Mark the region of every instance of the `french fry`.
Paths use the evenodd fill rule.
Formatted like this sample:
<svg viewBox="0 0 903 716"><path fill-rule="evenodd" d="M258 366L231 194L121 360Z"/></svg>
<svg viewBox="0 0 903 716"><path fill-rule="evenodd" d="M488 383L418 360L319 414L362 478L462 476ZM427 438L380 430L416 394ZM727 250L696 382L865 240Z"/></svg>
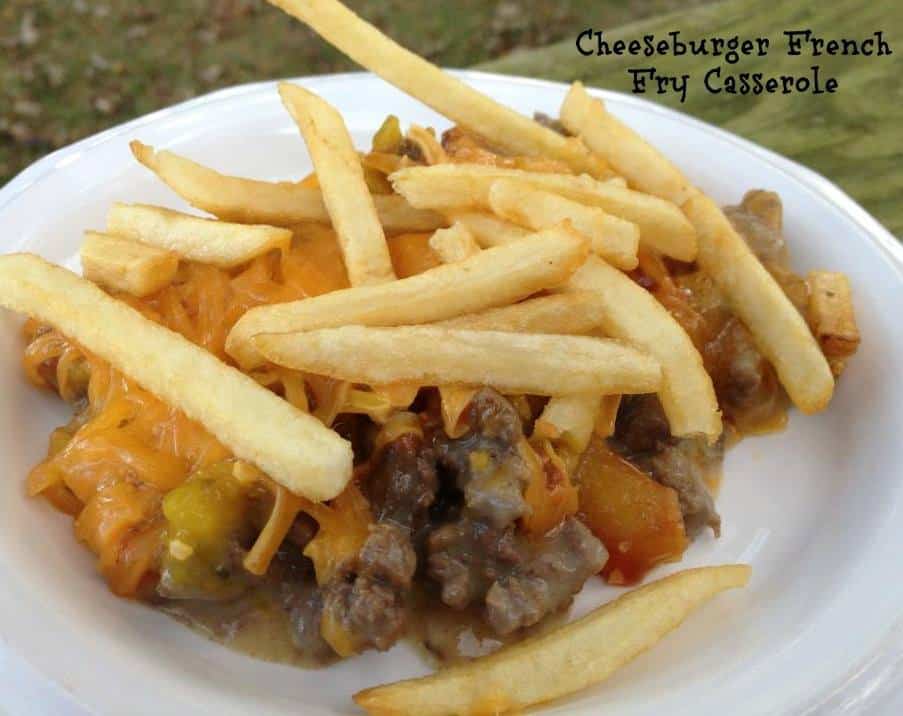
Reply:
<svg viewBox="0 0 903 716"><path fill-rule="evenodd" d="M256 335L252 340L256 349L271 362L294 369L358 383L415 382L422 385L457 383L468 385L491 385L505 392L545 395L565 395L582 392L604 394L654 392L660 388L662 374L657 360L615 341L577 336L558 336L490 331L475 331L429 326L372 327L350 325L341 327L298 332Z"/></svg>
<svg viewBox="0 0 903 716"><path fill-rule="evenodd" d="M261 358L249 340L258 333L292 332L354 324L376 326L400 325L433 322L514 302L541 290L562 284L588 256L588 245L584 238L564 228L557 228L538 233L524 240L484 251L462 262L443 265L422 273L387 284L346 289L294 302L261 307L250 310L237 322L228 336L227 350L243 367L250 368L260 364Z"/></svg>
<svg viewBox="0 0 903 716"><path fill-rule="evenodd" d="M439 399L444 431L451 438L459 438L469 427L460 420L476 391L473 387L454 384L445 384L438 387ZM449 229L439 229L430 239L430 245L440 256L444 263L453 263L464 260L479 253L481 249L467 228L463 224L455 222ZM503 307L494 311L503 310L511 307Z"/></svg>
<svg viewBox="0 0 903 716"><path fill-rule="evenodd" d="M611 395L602 397L601 405L596 417L594 428L595 434L602 438L607 438L612 436L615 432L617 416L621 401L622 396L618 395Z"/></svg>
<svg viewBox="0 0 903 716"><path fill-rule="evenodd" d="M256 465L293 493L314 500L329 500L341 492L352 475L352 446L311 416L301 412L248 377L218 360L209 352L151 320L81 277L30 254L14 254L0 257L0 305L48 323L173 407L200 423L239 458Z"/></svg>
<svg viewBox="0 0 903 716"><path fill-rule="evenodd" d="M224 175L177 154L167 151L159 151L134 140L130 145L134 157L157 176L188 203L225 221L241 223L259 223L287 227L306 222L329 223L330 219L319 188L309 188L297 182L269 182ZM396 195L380 195L373 198L383 229L389 233L412 231L432 231L446 224L444 219L435 212L415 209L404 199Z"/></svg>
<svg viewBox="0 0 903 716"><path fill-rule="evenodd" d="M855 318L849 282L845 274L821 271L812 271L806 276L810 292L808 311L809 323L835 375L839 375L842 371L846 360L856 352L860 342L860 335Z"/></svg>
<svg viewBox="0 0 903 716"><path fill-rule="evenodd" d="M698 259L700 267L709 274L728 297L733 309L752 334L759 349L773 365L781 382L794 404L805 413L815 413L825 408L833 395L834 379L828 363L805 320L713 201L701 193L685 202L684 210L697 229L700 248Z"/></svg>
<svg viewBox="0 0 903 716"><path fill-rule="evenodd" d="M404 713L425 716L477 716L518 710L577 692L605 680L621 667L656 644L667 634L679 626L692 611L722 591L745 586L751 576L748 565L725 565L685 570L633 590L591 612L582 618L552 631L503 649L494 654L442 670L430 676L375 687L357 693L353 700L372 716L399 716Z"/></svg>
<svg viewBox="0 0 903 716"><path fill-rule="evenodd" d="M574 82L566 96L560 111L560 120L570 132L580 137L593 151L606 158L616 172L626 178L632 186L680 206L696 191L680 170L669 161L635 131L608 113L602 100L591 97L580 82Z"/></svg>
<svg viewBox="0 0 903 716"><path fill-rule="evenodd" d="M533 298L509 305L438 322L432 325L458 329L506 331L510 332L573 335L588 334L598 326L605 308L605 302L592 292L572 292Z"/></svg>
<svg viewBox="0 0 903 716"><path fill-rule="evenodd" d="M486 210L490 208L489 191L495 180L508 179L529 183L535 188L553 193L588 206L597 207L612 215L636 224L640 231L640 241L647 246L681 261L693 261L697 250L694 228L678 207L663 199L626 188L617 180L599 181L590 177L528 171L481 165L443 164L430 167L408 167L394 172L389 178L396 190L418 208L449 212Z"/></svg>
<svg viewBox="0 0 903 716"><path fill-rule="evenodd" d="M224 268L229 268L245 263L258 256L275 249L287 249L292 239L292 232L287 229L270 226L238 224L199 217L160 207L136 204L129 205L117 203L108 211L106 232L175 253L183 258Z"/></svg>
<svg viewBox="0 0 903 716"><path fill-rule="evenodd" d="M179 259L175 253L150 246L131 240L94 231L86 231L84 241L80 249L80 256L84 277L107 288L124 292L140 298L160 290L171 283L178 269Z"/></svg>
<svg viewBox="0 0 903 716"><path fill-rule="evenodd" d="M734 310L750 331L761 351L775 367L781 382L794 404L806 413L818 412L827 406L833 393L834 382L830 367L802 317L777 284L751 251L716 204L692 186L679 170L637 134L611 115L577 83L571 89L562 108L562 121L571 132L582 132L588 144L608 158L619 172L635 187L680 205L697 234L699 267L712 277L728 298Z"/></svg>
<svg viewBox="0 0 903 716"><path fill-rule="evenodd" d="M530 235L530 231L513 223L505 221L490 213L478 211L449 211L445 213L449 220L466 226L482 248L486 249L520 239Z"/></svg>
<svg viewBox="0 0 903 716"><path fill-rule="evenodd" d="M571 222L573 229L590 239L593 252L618 268L632 271L638 264L639 229L635 224L611 215L596 207L587 206L547 191L534 188L530 183L511 179L499 179L491 185L489 196L490 207L500 217L535 230L548 228L566 220Z"/></svg>
<svg viewBox="0 0 903 716"><path fill-rule="evenodd" d="M600 410L602 396L590 393L554 397L548 402L534 425L533 437L547 439L556 443L564 444L573 455L581 455L588 445L593 433L597 416Z"/></svg>
<svg viewBox="0 0 903 716"><path fill-rule="evenodd" d="M395 279L389 252L372 197L365 181L359 158L343 120L338 111L315 94L301 87L281 82L278 88L283 102L299 128L312 158L322 195L340 244L351 285L356 286L387 282Z"/></svg>
<svg viewBox="0 0 903 716"><path fill-rule="evenodd" d="M663 379L659 397L668 419L672 434L676 436L704 435L712 442L722 433L722 424L717 401L711 379L704 368L701 356L684 330L663 306L649 293L625 275L592 255L581 268L572 276L567 285L568 289L593 292L606 304L600 323L601 330L606 335L626 341L656 357L662 365Z"/></svg>
<svg viewBox="0 0 903 716"><path fill-rule="evenodd" d="M480 247L467 227L459 222L446 229L439 229L429 238L429 246L437 253L444 263L453 263L464 260L480 252Z"/></svg>
<svg viewBox="0 0 903 716"><path fill-rule="evenodd" d="M460 125L477 133L495 145L514 154L543 156L562 160L575 171L601 176L611 175L607 166L588 151L579 140L565 137L501 104L400 46L336 0L269 0L273 4L306 24L327 41L356 62Z"/></svg>

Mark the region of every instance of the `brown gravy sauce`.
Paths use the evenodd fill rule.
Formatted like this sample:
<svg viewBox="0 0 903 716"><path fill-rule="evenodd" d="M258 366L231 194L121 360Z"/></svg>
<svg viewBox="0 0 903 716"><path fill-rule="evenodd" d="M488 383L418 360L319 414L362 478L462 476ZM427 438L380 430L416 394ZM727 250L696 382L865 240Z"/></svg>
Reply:
<svg viewBox="0 0 903 716"><path fill-rule="evenodd" d="M269 584L255 587L239 598L228 602L189 600L158 605L157 609L195 632L232 650L258 659L303 668L322 668L338 660L318 660L298 650L294 644L289 616L283 607L278 589ZM419 604L413 611L406 640L432 667L446 666L493 653L504 646L550 630L567 621L568 609L550 615L538 624L506 636L498 636L484 623L477 609L456 611L417 596Z"/></svg>

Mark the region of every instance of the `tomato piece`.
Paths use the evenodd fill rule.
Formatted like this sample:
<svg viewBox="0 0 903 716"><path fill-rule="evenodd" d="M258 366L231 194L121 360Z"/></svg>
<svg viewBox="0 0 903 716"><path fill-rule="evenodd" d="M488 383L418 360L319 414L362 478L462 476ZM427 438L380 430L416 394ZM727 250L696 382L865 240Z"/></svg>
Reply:
<svg viewBox="0 0 903 716"><path fill-rule="evenodd" d="M631 584L640 580L648 570L661 563L679 560L688 544L677 494L674 490L655 481L628 461L614 453L604 440L596 438L587 449L577 470L577 481L579 485L579 513L582 519L607 548L610 556L601 574L612 584Z"/></svg>

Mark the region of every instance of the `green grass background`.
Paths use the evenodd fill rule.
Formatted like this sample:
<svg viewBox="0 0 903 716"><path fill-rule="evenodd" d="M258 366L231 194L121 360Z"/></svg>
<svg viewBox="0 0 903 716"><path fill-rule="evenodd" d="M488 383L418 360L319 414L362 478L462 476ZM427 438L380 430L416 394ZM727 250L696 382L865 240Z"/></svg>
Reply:
<svg viewBox="0 0 903 716"><path fill-rule="evenodd" d="M125 120L221 87L255 80L356 69L354 65L297 22L260 0L0 0L0 186L41 155ZM692 3L669 0L460 0L455 2L422 0L350 0L347 4L407 47L443 66L463 67L509 54L513 50L541 46L572 36L588 25L608 27Z"/></svg>
<svg viewBox="0 0 903 716"><path fill-rule="evenodd" d="M697 86L683 105L672 95L646 94L646 98L679 108L802 162L839 184L897 235L903 235L903 2L864 0L770 0L764 5L753 0L541 0L346 0L350 6L404 45L439 64L454 67L478 66L493 71L562 80L583 79L587 84L629 91L628 67L654 65L670 74L694 73ZM248 81L355 69L354 65L296 21L261 0L0 0L0 186L41 155L106 127L214 89ZM580 56L573 47L577 32L587 27L605 29L608 39L630 39L680 29L685 37L770 36L773 48L767 57L743 59L732 71L803 74L816 62L841 81L836 95L711 96L698 88L703 72L718 61L710 57L602 58ZM813 28L821 36L862 38L882 29L895 51L892 57L786 57L781 50L783 29Z"/></svg>

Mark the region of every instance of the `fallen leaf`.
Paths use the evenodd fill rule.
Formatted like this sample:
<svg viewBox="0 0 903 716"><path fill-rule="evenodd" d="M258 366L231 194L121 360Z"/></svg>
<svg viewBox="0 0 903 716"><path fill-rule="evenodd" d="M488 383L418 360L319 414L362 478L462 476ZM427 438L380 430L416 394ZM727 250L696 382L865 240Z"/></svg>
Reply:
<svg viewBox="0 0 903 716"><path fill-rule="evenodd" d="M134 40L140 39L146 37L149 33L148 27L145 25L134 25L127 30L126 35L127 39Z"/></svg>
<svg viewBox="0 0 903 716"><path fill-rule="evenodd" d="M32 142L36 137L34 130L26 124L22 122L15 122L10 125L7 130L10 135L17 142L24 144Z"/></svg>
<svg viewBox="0 0 903 716"><path fill-rule="evenodd" d="M102 114L109 115L116 111L119 102L118 98L115 98L107 96L100 96L95 99L93 104L95 109Z"/></svg>
<svg viewBox="0 0 903 716"><path fill-rule="evenodd" d="M20 27L18 42L24 47L30 47L35 45L41 37L36 26L36 15L34 11L28 10L23 15Z"/></svg>
<svg viewBox="0 0 903 716"><path fill-rule="evenodd" d="M25 99L19 99L14 102L13 107L14 113L20 116L32 118L40 116L42 112L42 108L39 103Z"/></svg>
<svg viewBox="0 0 903 716"><path fill-rule="evenodd" d="M221 78L223 71L223 67L218 64L213 64L201 71L200 76L203 81L209 83L214 83Z"/></svg>

